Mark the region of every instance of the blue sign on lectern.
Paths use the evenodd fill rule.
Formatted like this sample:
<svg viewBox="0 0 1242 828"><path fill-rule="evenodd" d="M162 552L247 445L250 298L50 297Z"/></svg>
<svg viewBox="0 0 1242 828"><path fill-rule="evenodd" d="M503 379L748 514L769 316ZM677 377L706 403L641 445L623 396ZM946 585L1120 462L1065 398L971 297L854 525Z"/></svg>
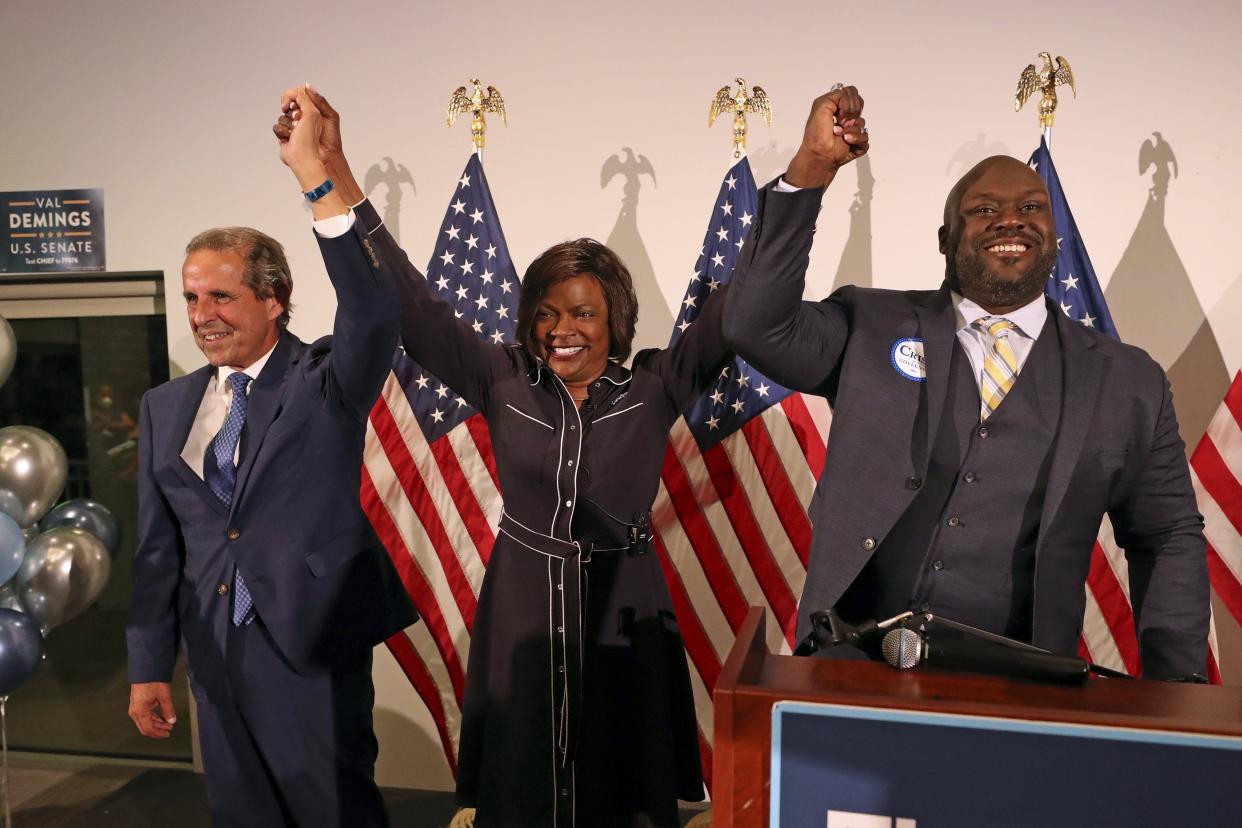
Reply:
<svg viewBox="0 0 1242 828"><path fill-rule="evenodd" d="M785 828L991 828L998 826L1092 826L1242 826L1242 739L1181 733L781 701L773 707L770 826Z"/></svg>

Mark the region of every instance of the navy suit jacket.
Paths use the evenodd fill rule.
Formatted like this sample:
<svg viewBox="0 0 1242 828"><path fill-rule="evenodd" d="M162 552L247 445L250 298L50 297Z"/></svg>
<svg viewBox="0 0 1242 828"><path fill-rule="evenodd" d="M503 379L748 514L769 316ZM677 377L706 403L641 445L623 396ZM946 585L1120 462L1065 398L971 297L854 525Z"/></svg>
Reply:
<svg viewBox="0 0 1242 828"><path fill-rule="evenodd" d="M213 371L210 365L151 390L143 398L140 417L139 538L135 553L133 598L127 634L130 682L170 681L180 641L184 640L195 693L201 698L227 692L224 643L229 623L234 564L243 574L258 613L279 650L296 670L305 674L361 663L374 645L417 619L392 563L360 507L359 488L367 416L387 376L397 340L397 318L390 271L375 258L359 223L349 234L318 241L339 301L332 335L307 345L285 331L249 392L247 418L241 438L237 480L231 507L225 506L180 456Z"/></svg>
<svg viewBox="0 0 1242 828"><path fill-rule="evenodd" d="M725 333L740 355L785 387L827 396L834 410L826 462L810 511L815 529L809 569L801 601L800 636L807 630L806 612L834 605L915 497L906 480L926 473L928 441L946 407L950 358L956 343L956 318L947 286L935 291L896 291L845 287L823 302L801 301L821 189L772 194L771 185L760 192L760 209L736 270L726 305ZM1107 513L1129 564L1130 589L1145 676L1161 678L1205 672L1209 606L1205 543L1168 384L1162 369L1144 352L1074 323L1051 304L1048 310L1061 339L1063 366L1062 408L1040 520L1034 580L1033 643L1061 653L1075 653L1085 610L1084 586L1102 517ZM895 342L909 337L924 340L926 382L911 382L896 371L889 355Z"/></svg>

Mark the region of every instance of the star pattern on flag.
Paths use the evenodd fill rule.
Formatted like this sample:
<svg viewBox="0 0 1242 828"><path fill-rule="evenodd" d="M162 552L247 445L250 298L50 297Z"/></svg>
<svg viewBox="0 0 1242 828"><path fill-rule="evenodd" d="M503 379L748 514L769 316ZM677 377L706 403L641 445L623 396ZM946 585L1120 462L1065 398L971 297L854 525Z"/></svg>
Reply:
<svg viewBox="0 0 1242 828"><path fill-rule="evenodd" d="M1094 328L1114 338L1119 338L1093 268L1066 199L1045 141L1041 139L1040 145L1028 163L1044 180L1048 188L1057 237L1057 256L1046 286L1046 293L1067 317L1087 327Z"/></svg>
<svg viewBox="0 0 1242 828"><path fill-rule="evenodd" d="M686 291L675 327L673 341L692 327L707 298L730 279L744 243L744 238L757 212L757 191L748 160L744 158L730 169L720 187L701 249ZM703 450L728 437L750 419L786 397L790 392L765 377L742 359L737 358L721 371L714 386L693 404L686 416L686 422Z"/></svg>
<svg viewBox="0 0 1242 828"><path fill-rule="evenodd" d="M496 345L515 341L517 292L513 290L518 281L478 155L472 154L445 215L427 271L427 281L433 292L452 307L456 317L466 323L481 338ZM429 443L439 438L475 413L474 409L445 385L407 356L399 354L393 366Z"/></svg>

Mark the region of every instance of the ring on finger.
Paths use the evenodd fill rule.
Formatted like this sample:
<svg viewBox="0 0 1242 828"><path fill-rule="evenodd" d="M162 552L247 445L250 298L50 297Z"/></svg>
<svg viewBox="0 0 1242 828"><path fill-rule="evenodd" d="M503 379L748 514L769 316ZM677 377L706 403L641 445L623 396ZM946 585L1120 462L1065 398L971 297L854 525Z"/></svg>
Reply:
<svg viewBox="0 0 1242 828"><path fill-rule="evenodd" d="M838 91L844 88L844 83L837 82L830 87L829 92L833 92Z"/></svg>

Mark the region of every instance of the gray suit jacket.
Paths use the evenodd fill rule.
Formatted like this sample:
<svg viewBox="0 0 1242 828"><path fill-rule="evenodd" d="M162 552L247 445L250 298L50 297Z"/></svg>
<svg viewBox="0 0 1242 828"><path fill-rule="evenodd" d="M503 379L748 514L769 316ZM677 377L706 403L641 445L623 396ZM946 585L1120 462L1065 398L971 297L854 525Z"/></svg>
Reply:
<svg viewBox="0 0 1242 828"><path fill-rule="evenodd" d="M927 443L945 409L956 321L947 286L935 291L896 291L845 287L821 303L801 301L821 189L777 194L770 185L760 192L760 210L733 278L726 308L726 335L736 350L765 374L790 388L826 396L834 409L826 464L810 512L815 527L810 566L801 602L800 636L807 627L806 612L834 605L914 498L906 480L927 471ZM1056 652L1075 653L1085 610L1084 586L1102 516L1108 514L1129 562L1130 590L1145 677L1164 678L1205 672L1209 601L1204 539L1167 380L1161 368L1144 352L1077 324L1050 306L1063 345L1063 405L1040 522L1034 579L1033 642ZM889 355L895 342L906 337L924 340L927 380L914 383L897 372Z"/></svg>

